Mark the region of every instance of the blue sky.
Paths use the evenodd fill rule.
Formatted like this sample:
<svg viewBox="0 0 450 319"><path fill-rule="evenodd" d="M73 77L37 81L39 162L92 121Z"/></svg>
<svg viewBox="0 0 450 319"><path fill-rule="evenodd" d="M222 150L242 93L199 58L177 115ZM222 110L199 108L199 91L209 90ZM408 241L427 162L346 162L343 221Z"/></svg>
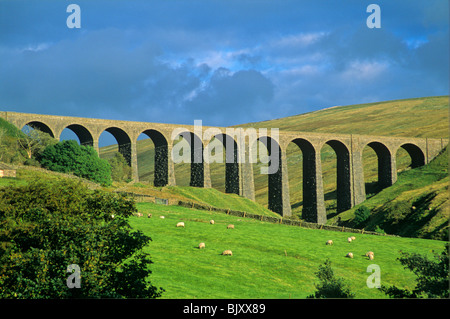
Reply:
<svg viewBox="0 0 450 319"><path fill-rule="evenodd" d="M202 119L204 125L226 126L289 116L333 106L435 95L449 95L449 9L447 0L373 0L369 1L355 0L165 0L143 1L128 0L102 1L61 0L41 1L0 0L0 109L10 111L168 123L193 124L194 119ZM81 7L81 29L68 29L66 7L73 2ZM368 29L366 7L373 2L381 7L381 29Z"/></svg>

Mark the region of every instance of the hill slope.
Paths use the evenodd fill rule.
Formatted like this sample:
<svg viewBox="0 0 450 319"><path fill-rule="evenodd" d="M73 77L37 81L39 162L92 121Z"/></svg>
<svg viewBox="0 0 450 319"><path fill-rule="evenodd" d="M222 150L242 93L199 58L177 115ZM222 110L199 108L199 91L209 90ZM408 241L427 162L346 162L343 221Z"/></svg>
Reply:
<svg viewBox="0 0 450 319"><path fill-rule="evenodd" d="M240 125L242 127L254 127L279 128L280 130L293 131L351 134L377 135L434 138L447 138L449 134L449 96L437 96L435 97L428 97L398 100L346 106L338 106L298 115L277 119Z"/></svg>
<svg viewBox="0 0 450 319"><path fill-rule="evenodd" d="M330 219L328 223L336 223L339 219L341 225L363 228L370 230L380 229L392 234L397 234L402 236L449 240L449 221L450 215L449 202L448 147L427 165L406 171L399 174L397 182L390 187L386 188L363 203ZM371 210L370 218L359 226L354 222L355 211L361 206L365 206Z"/></svg>

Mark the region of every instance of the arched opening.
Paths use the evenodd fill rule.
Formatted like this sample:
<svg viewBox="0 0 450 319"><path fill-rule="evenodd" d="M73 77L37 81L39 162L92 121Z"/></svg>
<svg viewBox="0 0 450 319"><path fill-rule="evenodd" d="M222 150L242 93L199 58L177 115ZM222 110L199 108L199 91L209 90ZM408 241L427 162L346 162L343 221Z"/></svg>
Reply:
<svg viewBox="0 0 450 319"><path fill-rule="evenodd" d="M230 136L226 134L216 134L211 140L205 150L208 155L211 179L211 186L226 193L230 193L239 194L240 188L238 154L238 147L236 141Z"/></svg>
<svg viewBox="0 0 450 319"><path fill-rule="evenodd" d="M123 155L129 166L131 166L131 140L126 132L119 128L115 127L111 127L104 130L100 136L99 141L99 148L100 146L99 154L101 158L107 159L112 158L117 151Z"/></svg>
<svg viewBox="0 0 450 319"><path fill-rule="evenodd" d="M398 158L397 171L406 169L411 168L416 168L425 165L425 155L421 149L417 145L408 143L402 145L397 151L396 156L396 160ZM409 156L409 161L407 156L406 156L405 151ZM399 159L406 158L406 160L401 160ZM403 166L403 165L407 166L404 169ZM405 165L408 163L409 165Z"/></svg>
<svg viewBox="0 0 450 319"><path fill-rule="evenodd" d="M391 154L388 148L383 144L379 142L370 142L363 149L363 156L364 176L366 192L369 196L378 192L384 188L392 185L392 169Z"/></svg>
<svg viewBox="0 0 450 319"><path fill-rule="evenodd" d="M173 141L172 158L174 165L176 184L180 186L186 186L186 181L189 181L189 186L198 187L204 187L204 176L203 153L203 144L201 140L198 136L191 132L186 131L179 134Z"/></svg>
<svg viewBox="0 0 450 319"><path fill-rule="evenodd" d="M32 122L28 122L22 129L22 131L26 133L28 131L31 129L36 129L40 131L48 134L52 137L54 138L55 136L53 132L50 128L49 126L42 122L36 121L30 121Z"/></svg>
<svg viewBox="0 0 450 319"><path fill-rule="evenodd" d="M289 180L291 207L294 214L299 215L301 214L302 219L313 222L317 222L317 199L316 162L316 152L312 144L308 141L301 138L297 138L290 142L287 149L287 163Z"/></svg>
<svg viewBox="0 0 450 319"><path fill-rule="evenodd" d="M69 125L62 131L60 136L60 140L76 140L80 145L87 146L94 146L93 138L90 132L84 126L77 124L72 124L70 125Z"/></svg>
<svg viewBox="0 0 450 319"><path fill-rule="evenodd" d="M279 144L272 138L265 136L257 139L252 147L251 152L256 152L257 156L257 163L253 164L253 170L255 185L255 196L258 202L266 206L271 210L281 215L283 214L282 189L282 174L281 151ZM256 188L257 184L260 187Z"/></svg>
<svg viewBox="0 0 450 319"><path fill-rule="evenodd" d="M321 148L321 157L323 177L324 197L327 213L328 215L342 212L351 208L351 192L350 155L347 146L338 140L330 140Z"/></svg>
<svg viewBox="0 0 450 319"><path fill-rule="evenodd" d="M151 129L143 131L138 138L136 149L138 156L137 158L139 181L148 181L158 188L168 184L168 144L166 138L158 131Z"/></svg>

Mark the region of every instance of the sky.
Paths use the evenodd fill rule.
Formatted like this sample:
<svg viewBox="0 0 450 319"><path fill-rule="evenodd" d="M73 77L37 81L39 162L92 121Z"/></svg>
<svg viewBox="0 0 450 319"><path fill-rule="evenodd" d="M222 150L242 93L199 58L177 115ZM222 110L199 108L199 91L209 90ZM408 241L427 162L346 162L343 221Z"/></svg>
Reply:
<svg viewBox="0 0 450 319"><path fill-rule="evenodd" d="M96 0L44 1L0 0L0 110L55 115L179 124L193 124L194 120L201 120L207 126L228 126L295 115L338 105L346 105L417 97L449 94L449 4L447 0L219 0ZM366 9L372 3L379 4L381 28L369 28L366 22L371 13ZM69 28L67 6L72 3L80 6L80 28Z"/></svg>

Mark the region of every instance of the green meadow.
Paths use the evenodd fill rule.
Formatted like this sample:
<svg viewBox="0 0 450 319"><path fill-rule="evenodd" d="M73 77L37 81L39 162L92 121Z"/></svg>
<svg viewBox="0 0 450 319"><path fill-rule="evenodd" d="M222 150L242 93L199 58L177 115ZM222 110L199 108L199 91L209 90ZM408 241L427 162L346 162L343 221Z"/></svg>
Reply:
<svg viewBox="0 0 450 319"><path fill-rule="evenodd" d="M387 298L377 288L368 288L366 282L369 275L366 268L372 264L379 265L381 272L381 284L412 288L415 286L415 276L398 262L399 251L421 253L432 257L434 249L438 254L443 250L445 242L441 241L411 238L392 237L308 229L294 226L276 224L214 212L204 211L174 206L167 206L150 203L137 203L139 211L144 213L144 217L130 217L130 223L133 228L141 231L153 239L144 250L150 253L153 262L151 280L153 284L166 290L162 298L194 299L199 298L218 298L222 299L245 298L265 298L272 299L304 298L313 293L315 289L314 284L318 280L315 276L319 266L328 258L336 275L344 278L358 298ZM374 252L375 260L369 260L364 254L370 250ZM222 252L227 249L232 250L233 256L222 256ZM357 239L348 244L347 238L354 234ZM179 221L185 222L185 228L175 227ZM198 249L199 242L205 242L206 249ZM353 259L345 257L348 252L355 254ZM325 244L330 238L335 244L331 246ZM233 224L235 229L227 229L227 224ZM216 222L212 225L208 222L212 219ZM152 212L152 218L145 217Z"/></svg>

